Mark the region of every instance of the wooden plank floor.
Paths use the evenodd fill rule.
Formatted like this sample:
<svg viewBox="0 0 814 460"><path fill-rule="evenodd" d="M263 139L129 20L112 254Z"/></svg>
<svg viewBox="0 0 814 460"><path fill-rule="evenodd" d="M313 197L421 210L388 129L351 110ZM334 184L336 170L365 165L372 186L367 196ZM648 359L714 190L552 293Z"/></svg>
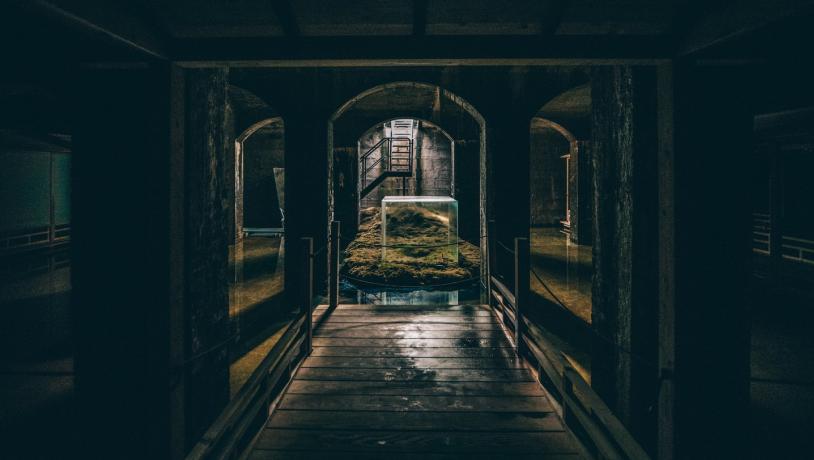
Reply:
<svg viewBox="0 0 814 460"><path fill-rule="evenodd" d="M314 352L303 363L257 441L251 454L250 459L311 459L340 458L367 459L471 459L522 458L575 460L582 457L572 437L554 411L545 393L526 368L515 358L510 344L487 307L474 305L458 306L399 306L341 305L314 331Z"/></svg>

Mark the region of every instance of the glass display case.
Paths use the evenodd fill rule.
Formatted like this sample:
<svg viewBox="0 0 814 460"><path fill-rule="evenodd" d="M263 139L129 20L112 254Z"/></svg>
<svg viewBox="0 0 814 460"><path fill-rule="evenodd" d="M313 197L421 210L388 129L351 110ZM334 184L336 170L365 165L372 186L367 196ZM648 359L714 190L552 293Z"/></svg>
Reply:
<svg viewBox="0 0 814 460"><path fill-rule="evenodd" d="M419 259L421 264L433 263L458 264L458 201L450 197L434 196L387 196L382 201L382 262L408 263L412 260Z"/></svg>

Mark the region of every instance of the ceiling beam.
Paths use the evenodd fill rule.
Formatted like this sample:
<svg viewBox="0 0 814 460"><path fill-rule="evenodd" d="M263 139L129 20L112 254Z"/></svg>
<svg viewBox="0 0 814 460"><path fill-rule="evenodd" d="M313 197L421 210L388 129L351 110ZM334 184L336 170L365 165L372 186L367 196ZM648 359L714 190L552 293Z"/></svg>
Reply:
<svg viewBox="0 0 814 460"><path fill-rule="evenodd" d="M296 37L300 35L300 29L297 20L290 2L287 0L271 0L271 3L283 31L287 37Z"/></svg>
<svg viewBox="0 0 814 460"><path fill-rule="evenodd" d="M422 36L426 35L426 29L428 4L427 0L413 0L413 36Z"/></svg>
<svg viewBox="0 0 814 460"><path fill-rule="evenodd" d="M549 36L555 34L561 23L564 15L570 6L571 0L549 0L544 3L540 20L540 35Z"/></svg>
<svg viewBox="0 0 814 460"><path fill-rule="evenodd" d="M338 61L392 65L439 61L460 63L477 62L487 64L491 61L507 64L538 60L568 60L589 63L633 61L639 62L672 59L673 43L665 37L609 36L555 36L550 37L534 36L438 36L308 37L292 38L286 37L202 39L183 39L176 42L174 60L189 64L221 63L249 66L276 65L287 62L294 63L308 61L313 65L335 66Z"/></svg>
<svg viewBox="0 0 814 460"><path fill-rule="evenodd" d="M155 59L165 60L169 59L168 47L165 38L161 35L153 24L149 24L142 20L143 12L129 11L122 11L115 6L107 2L71 2L71 8L64 7L53 1L40 0L16 1L17 6L60 21L84 32L103 37L108 40L119 44Z"/></svg>
<svg viewBox="0 0 814 460"><path fill-rule="evenodd" d="M736 3L725 2L690 23L685 31L677 31L680 35L677 52L678 56L690 56L732 41L762 29L772 24L803 14L812 14L814 10L814 0L777 0L770 2L759 0L750 0Z"/></svg>

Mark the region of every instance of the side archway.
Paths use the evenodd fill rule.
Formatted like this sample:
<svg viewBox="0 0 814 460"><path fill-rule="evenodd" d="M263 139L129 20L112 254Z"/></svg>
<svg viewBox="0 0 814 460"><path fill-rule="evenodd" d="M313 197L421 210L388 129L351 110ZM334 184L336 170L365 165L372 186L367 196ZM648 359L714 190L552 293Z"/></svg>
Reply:
<svg viewBox="0 0 814 460"><path fill-rule="evenodd" d="M234 146L235 152L235 204L234 208L235 228L235 240L240 241L245 233L246 223L246 202L245 198L247 181L246 168L246 148L251 139L260 132L269 131L269 143L278 142L280 154L284 152L284 122L282 117L276 116L256 122L251 125L236 137ZM273 171L271 176L275 187L273 195L278 199L272 201L276 202L279 210L279 227L268 227L282 229L284 221L284 197L282 184L277 184L284 181L284 174ZM282 164L282 154L279 159L273 158L269 164L269 168L285 170ZM257 219L255 223L269 222L276 223L276 219Z"/></svg>

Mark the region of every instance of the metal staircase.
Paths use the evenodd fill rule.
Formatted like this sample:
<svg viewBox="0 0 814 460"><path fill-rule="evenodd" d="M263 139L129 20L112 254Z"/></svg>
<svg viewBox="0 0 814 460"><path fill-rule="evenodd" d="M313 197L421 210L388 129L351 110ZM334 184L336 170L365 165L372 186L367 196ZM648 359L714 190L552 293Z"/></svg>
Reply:
<svg viewBox="0 0 814 460"><path fill-rule="evenodd" d="M413 152L415 120L409 119L391 120L390 136L384 138L362 155L359 160L360 186L359 199L362 199L388 178L393 177L407 178L413 175ZM372 172L377 175L371 179Z"/></svg>

